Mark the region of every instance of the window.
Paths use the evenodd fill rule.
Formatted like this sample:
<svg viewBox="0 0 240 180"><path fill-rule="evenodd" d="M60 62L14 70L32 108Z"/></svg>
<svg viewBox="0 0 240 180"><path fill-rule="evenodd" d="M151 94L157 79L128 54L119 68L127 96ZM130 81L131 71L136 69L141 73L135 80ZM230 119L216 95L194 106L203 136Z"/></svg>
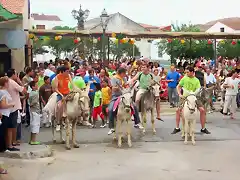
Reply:
<svg viewBox="0 0 240 180"><path fill-rule="evenodd" d="M36 29L45 29L45 25L36 25Z"/></svg>
<svg viewBox="0 0 240 180"><path fill-rule="evenodd" d="M224 32L224 27L221 27L220 30L220 32Z"/></svg>

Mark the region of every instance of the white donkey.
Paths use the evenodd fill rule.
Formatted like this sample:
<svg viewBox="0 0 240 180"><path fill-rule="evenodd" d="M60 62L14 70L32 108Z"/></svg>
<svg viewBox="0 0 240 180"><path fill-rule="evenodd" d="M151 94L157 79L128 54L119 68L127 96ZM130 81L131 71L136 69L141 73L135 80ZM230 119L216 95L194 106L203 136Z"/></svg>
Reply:
<svg viewBox="0 0 240 180"><path fill-rule="evenodd" d="M66 116L67 114L66 123L66 149L69 150L71 149L70 142L70 124L72 124L72 143L74 148L79 148L79 146L76 141L76 126L78 118L82 115L86 117L88 117L90 112L90 100L88 96L89 88L90 90L90 85L88 84L85 90L75 89L74 91L70 92L70 94L66 96L65 100L66 102Z"/></svg>
<svg viewBox="0 0 240 180"><path fill-rule="evenodd" d="M185 136L184 144L187 144L188 142L188 135L190 135L193 146L194 145L196 144L195 139L195 128L196 124L197 110L197 99L195 93L190 93L186 98L183 107L183 115L182 119L184 128L183 127L182 136L183 137Z"/></svg>
<svg viewBox="0 0 240 180"><path fill-rule="evenodd" d="M128 144L129 147L132 147L131 132L132 126L132 122L131 117L134 110L133 105L132 95L132 91L133 85L131 88L123 89L119 86L119 87L121 90L122 94L115 103L119 106L118 107L115 123L115 130L114 137L112 138L116 139L116 133L117 131L118 139L118 147L122 147L123 129L123 125L125 124L127 134Z"/></svg>

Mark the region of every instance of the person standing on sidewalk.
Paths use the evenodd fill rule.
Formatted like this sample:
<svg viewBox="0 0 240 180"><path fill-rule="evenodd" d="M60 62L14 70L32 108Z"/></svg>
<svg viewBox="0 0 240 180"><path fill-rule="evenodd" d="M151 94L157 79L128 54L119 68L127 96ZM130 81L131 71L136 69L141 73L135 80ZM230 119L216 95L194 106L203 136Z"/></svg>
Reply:
<svg viewBox="0 0 240 180"><path fill-rule="evenodd" d="M19 78L18 78L15 70L14 69L10 69L7 71L7 75L9 79L9 84L8 89L7 89L12 98L12 103L16 104L15 105L10 114L9 119L13 122L14 126L12 137L12 141L13 145L18 145L20 144L16 142L17 138L18 137L16 136L21 137L21 123L17 123L19 110L23 109L22 108L20 97L20 93L26 94L27 91L26 90L22 85L21 87L21 82ZM18 130L18 136L17 133L17 128Z"/></svg>
<svg viewBox="0 0 240 180"><path fill-rule="evenodd" d="M167 74L166 80L168 83L168 91L170 107L172 108L176 107L177 104L179 100L177 91L176 87L177 87L179 79L180 79L180 75L176 70L174 65L171 65L170 70Z"/></svg>

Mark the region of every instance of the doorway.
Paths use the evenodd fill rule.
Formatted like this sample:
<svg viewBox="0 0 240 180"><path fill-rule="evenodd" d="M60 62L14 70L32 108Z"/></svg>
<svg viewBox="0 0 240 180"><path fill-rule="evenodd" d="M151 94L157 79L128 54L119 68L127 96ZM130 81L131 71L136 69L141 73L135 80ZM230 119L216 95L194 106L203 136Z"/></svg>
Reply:
<svg viewBox="0 0 240 180"><path fill-rule="evenodd" d="M5 45L0 44L0 74L3 74L7 72L7 70L11 68L11 50Z"/></svg>

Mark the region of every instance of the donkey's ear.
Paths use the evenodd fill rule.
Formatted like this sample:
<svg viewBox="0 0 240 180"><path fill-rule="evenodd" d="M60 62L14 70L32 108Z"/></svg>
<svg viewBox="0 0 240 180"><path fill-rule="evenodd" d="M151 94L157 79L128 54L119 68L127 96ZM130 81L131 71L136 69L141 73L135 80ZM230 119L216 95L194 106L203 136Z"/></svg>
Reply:
<svg viewBox="0 0 240 180"><path fill-rule="evenodd" d="M135 81L130 88L132 90L135 86L137 82L138 81Z"/></svg>
<svg viewBox="0 0 240 180"><path fill-rule="evenodd" d="M119 85L119 83L116 83L119 89L122 90L123 90L122 86Z"/></svg>

